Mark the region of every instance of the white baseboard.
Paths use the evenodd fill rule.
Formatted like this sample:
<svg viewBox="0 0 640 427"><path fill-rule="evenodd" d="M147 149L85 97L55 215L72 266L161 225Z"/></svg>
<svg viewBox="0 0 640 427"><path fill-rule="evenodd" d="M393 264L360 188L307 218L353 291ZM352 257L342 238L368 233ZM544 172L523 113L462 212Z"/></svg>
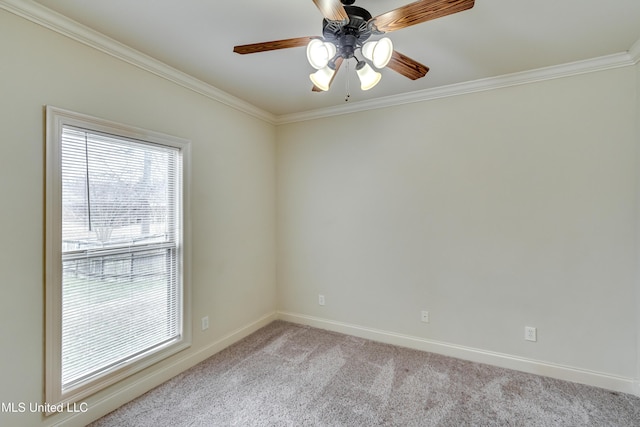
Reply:
<svg viewBox="0 0 640 427"><path fill-rule="evenodd" d="M283 312L277 312L278 319L346 334L376 341L444 355L466 360L573 382L599 387L611 390L640 396L639 382L635 379L623 377L566 366L505 354L411 336L310 316L295 313Z"/></svg>
<svg viewBox="0 0 640 427"><path fill-rule="evenodd" d="M88 411L84 413L79 412L71 414L63 418L56 418L52 425L70 427L77 426L81 427L101 417L172 378L182 372L210 357L277 319L277 313L273 312L251 323L232 332L212 343L194 352L186 354L172 363L160 369L151 368L149 372L127 386L117 388L112 392L97 399L87 399Z"/></svg>
<svg viewBox="0 0 640 427"><path fill-rule="evenodd" d="M88 399L88 411L84 413L75 413L53 419L45 425L72 427L77 426L82 427L152 389L191 367L224 349L277 319L333 331L376 341L445 355L471 361L599 387L640 396L640 381L582 369L564 366L478 349L370 328L290 312L273 312L249 324L234 331L205 347L177 359L172 363L160 369L150 369L148 373L124 387L117 387L114 391L94 400Z"/></svg>

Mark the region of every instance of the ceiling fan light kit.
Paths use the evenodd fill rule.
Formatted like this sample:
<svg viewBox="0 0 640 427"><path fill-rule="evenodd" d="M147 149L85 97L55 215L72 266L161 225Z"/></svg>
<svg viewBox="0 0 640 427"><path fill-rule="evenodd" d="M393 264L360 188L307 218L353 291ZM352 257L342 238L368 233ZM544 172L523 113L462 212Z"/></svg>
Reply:
<svg viewBox="0 0 640 427"><path fill-rule="evenodd" d="M343 45L336 46L335 44L329 41L323 41L319 39L314 39L307 45L307 57L311 66L318 70L325 68L330 63L334 64L338 56L347 59L353 57L357 60L356 71L361 83L361 90L368 90L374 87L381 79L382 75L374 70L364 61L358 59L355 55L356 50L360 49L363 57L372 63L375 68L382 69L388 64L391 59L393 52L393 46L392 42L387 36L377 41L368 41L361 46L349 46L350 56L344 53L344 44L349 42L343 41ZM315 86L324 91L329 90L329 84L333 74L329 76L321 72L323 78L317 72L310 75L311 80ZM350 38L351 43L358 39ZM343 37L343 40L349 40L349 37ZM319 80L322 84L318 85Z"/></svg>
<svg viewBox="0 0 640 427"><path fill-rule="evenodd" d="M355 69L361 83L361 90L369 90L379 82L382 76L378 71L387 67L410 79L414 80L424 77L429 70L428 67L394 50L392 40L385 36L376 41L367 40L373 35L380 35L434 19L464 11L473 7L475 0L419 0L374 17L366 10L353 4L356 0L312 0L323 15L323 37L303 37L237 46L234 47L234 53L245 54L288 48L306 46L308 63L317 70L309 76L314 85L314 91L328 91L342 60L356 59Z"/></svg>

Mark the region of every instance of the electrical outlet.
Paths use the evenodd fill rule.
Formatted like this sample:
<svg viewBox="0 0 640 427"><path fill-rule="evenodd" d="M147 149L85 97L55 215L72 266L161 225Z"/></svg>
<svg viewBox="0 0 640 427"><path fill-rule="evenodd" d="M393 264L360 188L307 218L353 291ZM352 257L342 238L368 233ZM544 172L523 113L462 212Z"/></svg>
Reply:
<svg viewBox="0 0 640 427"><path fill-rule="evenodd" d="M325 304L325 296L323 295L319 295L318 298L318 304L322 306L326 305Z"/></svg>
<svg viewBox="0 0 640 427"><path fill-rule="evenodd" d="M429 323L429 312L425 310L424 310L422 311L421 312L421 321L425 323Z"/></svg>
<svg viewBox="0 0 640 427"><path fill-rule="evenodd" d="M209 320L208 316L204 316L206 317L202 317L201 322L201 330L203 331L208 329L209 327Z"/></svg>
<svg viewBox="0 0 640 427"><path fill-rule="evenodd" d="M525 340L530 341L536 342L537 340L537 329L534 327L525 326Z"/></svg>

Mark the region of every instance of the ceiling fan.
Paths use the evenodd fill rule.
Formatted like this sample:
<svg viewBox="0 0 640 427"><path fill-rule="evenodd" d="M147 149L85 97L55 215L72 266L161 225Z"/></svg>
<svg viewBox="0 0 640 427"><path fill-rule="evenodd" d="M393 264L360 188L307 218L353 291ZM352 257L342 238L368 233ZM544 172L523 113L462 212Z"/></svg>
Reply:
<svg viewBox="0 0 640 427"><path fill-rule="evenodd" d="M239 54L248 54L288 48L307 46L307 57L310 63L317 71L309 76L316 92L328 90L337 72L344 60L354 58L356 62L356 71L360 79L362 89L367 90L375 86L381 79L381 74L373 69L388 67L406 77L413 80L424 77L430 68L393 49L393 45L388 36L376 41L368 41L372 37L473 8L475 0L419 0L374 17L366 10L353 4L356 0L312 0L323 15L323 37L313 36L302 37L235 46L233 51Z"/></svg>

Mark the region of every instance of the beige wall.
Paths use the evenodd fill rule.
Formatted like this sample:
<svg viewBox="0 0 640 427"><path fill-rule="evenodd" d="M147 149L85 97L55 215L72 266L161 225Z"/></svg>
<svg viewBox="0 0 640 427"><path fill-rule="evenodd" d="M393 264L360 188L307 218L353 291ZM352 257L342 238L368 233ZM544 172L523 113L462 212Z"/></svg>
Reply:
<svg viewBox="0 0 640 427"><path fill-rule="evenodd" d="M629 379L637 378L637 254L637 158L636 69L624 68L278 127L278 303L281 311L399 334ZM525 325L538 327L538 342L532 343L523 339ZM430 324L419 322L422 309L430 311ZM326 306L318 306L318 294L325 294Z"/></svg>
<svg viewBox="0 0 640 427"><path fill-rule="evenodd" d="M136 393L135 382L181 360L186 362L168 369L153 382L212 352L211 344L275 311L275 131L274 127L4 11L0 10L0 128L1 132L0 181L2 240L0 263L2 294L0 301L0 402L41 402L43 383L43 176L44 154L43 106L47 104L182 137L192 141L191 222L193 345L191 349L87 401L94 415ZM0 425L33 426L61 421L59 417L51 417L43 421L39 414L0 414ZM200 332L200 317L210 316L210 330ZM113 399L102 402L109 394L118 392Z"/></svg>

